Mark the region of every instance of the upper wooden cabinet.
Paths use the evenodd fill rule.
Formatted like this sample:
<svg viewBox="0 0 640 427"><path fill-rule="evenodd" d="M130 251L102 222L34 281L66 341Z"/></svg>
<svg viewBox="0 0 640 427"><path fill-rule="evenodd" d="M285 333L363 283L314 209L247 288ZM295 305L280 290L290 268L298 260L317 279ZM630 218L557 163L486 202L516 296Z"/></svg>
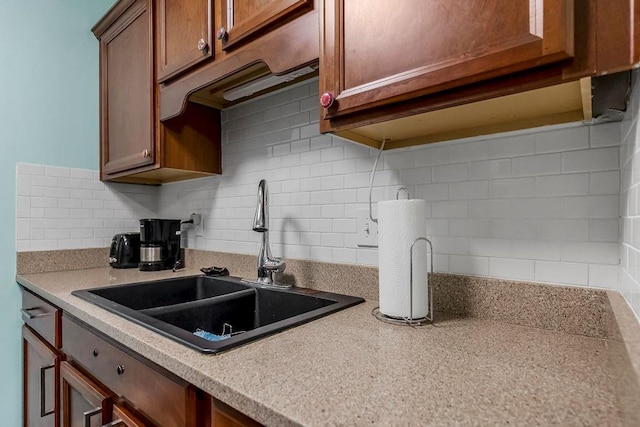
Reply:
<svg viewBox="0 0 640 427"><path fill-rule="evenodd" d="M217 31L217 36L222 42L223 49L227 50L266 30L272 30L295 15L306 12L313 9L313 0L220 0L221 16L221 24Z"/></svg>
<svg viewBox="0 0 640 427"><path fill-rule="evenodd" d="M325 56L332 58L324 63L325 91L330 91L335 98L334 104L325 111L328 118L434 92L568 58L573 57L573 1L563 0L532 1L526 0L381 0L374 2L362 0L327 1L325 15Z"/></svg>
<svg viewBox="0 0 640 427"><path fill-rule="evenodd" d="M388 148L525 127L589 118L591 96L589 80L578 82L581 78L628 69L637 61L638 53L634 48L634 16L640 7L625 0L428 0L383 0L372 2L361 0L325 0L321 21L320 85L321 132L332 132L372 146L379 146L383 139L390 141ZM470 104L566 83L562 88L509 98L507 103ZM433 116L423 115L434 111L444 111ZM498 123L508 123L502 129Z"/></svg>
<svg viewBox="0 0 640 427"><path fill-rule="evenodd" d="M206 45L210 46L211 12L209 2L162 0L119 0L92 30L100 42L100 108L101 180L153 184L207 176L221 172L220 139L220 111L198 105L190 105L179 119L163 123L158 121L158 84L156 80L156 58L163 59L158 65L158 73L173 75L196 63L212 51L207 47L198 50L199 37L208 31ZM154 42L156 34L154 20L157 5L161 6L159 15L163 23L160 40L170 39L172 43ZM188 25L198 19L199 25Z"/></svg>
<svg viewBox="0 0 640 427"><path fill-rule="evenodd" d="M159 119L164 121L183 114L189 100L205 105L221 109L247 99L248 95L238 99L225 98L223 93L228 90L273 74L280 75L293 71L297 72L311 65L307 77L314 75L319 53L319 27L318 12L322 0L214 0L215 27L214 60L206 61L162 82L160 89ZM170 34L167 30L166 45L171 45ZM264 93L264 90L255 90L251 95ZM159 33L163 34L164 30L160 28Z"/></svg>
<svg viewBox="0 0 640 427"><path fill-rule="evenodd" d="M109 175L144 166L153 164L155 160L154 142L155 138L154 112L155 104L155 87L153 65L153 16L149 0L137 0L117 3L116 17L107 27L95 26L94 31L99 36L100 44L101 110L101 152L102 176Z"/></svg>
<svg viewBox="0 0 640 427"><path fill-rule="evenodd" d="M205 60L212 58L214 54L213 46L214 6L213 0L159 0L157 5L158 33L157 41L158 49L158 81L162 82Z"/></svg>

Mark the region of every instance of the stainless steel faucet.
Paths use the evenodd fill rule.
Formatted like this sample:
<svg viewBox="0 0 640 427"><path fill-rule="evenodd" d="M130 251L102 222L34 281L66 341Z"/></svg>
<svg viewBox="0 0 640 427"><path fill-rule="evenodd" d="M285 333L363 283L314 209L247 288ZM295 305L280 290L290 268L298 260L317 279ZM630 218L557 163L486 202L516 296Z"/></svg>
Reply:
<svg viewBox="0 0 640 427"><path fill-rule="evenodd" d="M273 273L280 273L284 271L286 267L285 262L278 258L272 257L269 244L269 224L268 201L268 192L267 183L264 179L259 182L257 197L257 206L253 226L253 230L262 234L262 243L258 254L257 263L257 282L265 286L272 286L282 288L288 288L292 285L277 284L273 279Z"/></svg>

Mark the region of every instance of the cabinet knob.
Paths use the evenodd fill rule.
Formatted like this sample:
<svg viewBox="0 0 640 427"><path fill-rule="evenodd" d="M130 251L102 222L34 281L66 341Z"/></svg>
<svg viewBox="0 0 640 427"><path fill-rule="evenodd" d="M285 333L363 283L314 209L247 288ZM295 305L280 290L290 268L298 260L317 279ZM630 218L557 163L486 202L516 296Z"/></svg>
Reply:
<svg viewBox="0 0 640 427"><path fill-rule="evenodd" d="M116 371L118 375L122 375L125 371L125 369L124 365L121 365L117 366L117 367Z"/></svg>
<svg viewBox="0 0 640 427"><path fill-rule="evenodd" d="M208 46L206 42L203 38L202 38L198 40L197 47L198 50L203 52L203 54L206 54L208 50Z"/></svg>
<svg viewBox="0 0 640 427"><path fill-rule="evenodd" d="M333 104L335 99L332 93L328 92L324 92L320 97L320 103L322 107L327 108L331 107Z"/></svg>
<svg viewBox="0 0 640 427"><path fill-rule="evenodd" d="M226 28L223 26L221 27L220 27L216 34L216 38L219 40L226 40L228 35Z"/></svg>
<svg viewBox="0 0 640 427"><path fill-rule="evenodd" d="M148 158L150 157L150 153L148 149L144 149L142 152L142 157L144 158Z"/></svg>
<svg viewBox="0 0 640 427"><path fill-rule="evenodd" d="M99 355L99 351L97 348L92 351L94 352L92 352L94 357L97 357Z"/></svg>

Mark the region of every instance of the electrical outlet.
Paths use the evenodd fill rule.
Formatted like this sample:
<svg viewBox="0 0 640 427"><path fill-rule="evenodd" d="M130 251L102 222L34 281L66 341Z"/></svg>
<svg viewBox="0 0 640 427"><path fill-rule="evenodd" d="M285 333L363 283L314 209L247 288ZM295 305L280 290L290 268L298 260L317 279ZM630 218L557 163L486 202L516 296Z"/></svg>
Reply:
<svg viewBox="0 0 640 427"><path fill-rule="evenodd" d="M367 206L366 208L359 208L357 212L357 247L378 247L378 224L369 218L369 210Z"/></svg>
<svg viewBox="0 0 640 427"><path fill-rule="evenodd" d="M204 220L202 215L200 214L192 213L190 217L191 220L193 220L193 226L195 230L195 236L198 237L203 237L204 235Z"/></svg>

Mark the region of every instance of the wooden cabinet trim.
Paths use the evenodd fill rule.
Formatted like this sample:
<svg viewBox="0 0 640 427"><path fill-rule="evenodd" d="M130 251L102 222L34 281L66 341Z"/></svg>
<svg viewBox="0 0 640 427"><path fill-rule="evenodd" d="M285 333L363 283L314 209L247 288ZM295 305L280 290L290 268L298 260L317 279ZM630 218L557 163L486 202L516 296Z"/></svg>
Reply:
<svg viewBox="0 0 640 427"><path fill-rule="evenodd" d="M275 3L263 8L260 12L239 23L234 23L233 27L228 31L227 39L223 41L222 46L223 50L231 49L246 40L258 34L267 28L271 28L286 19L313 9L313 0L280 0ZM229 18L227 8L221 7L221 25L226 27Z"/></svg>
<svg viewBox="0 0 640 427"><path fill-rule="evenodd" d="M99 22L94 25L91 30L96 37L100 38L105 31L137 0L120 0L115 3L107 12Z"/></svg>

